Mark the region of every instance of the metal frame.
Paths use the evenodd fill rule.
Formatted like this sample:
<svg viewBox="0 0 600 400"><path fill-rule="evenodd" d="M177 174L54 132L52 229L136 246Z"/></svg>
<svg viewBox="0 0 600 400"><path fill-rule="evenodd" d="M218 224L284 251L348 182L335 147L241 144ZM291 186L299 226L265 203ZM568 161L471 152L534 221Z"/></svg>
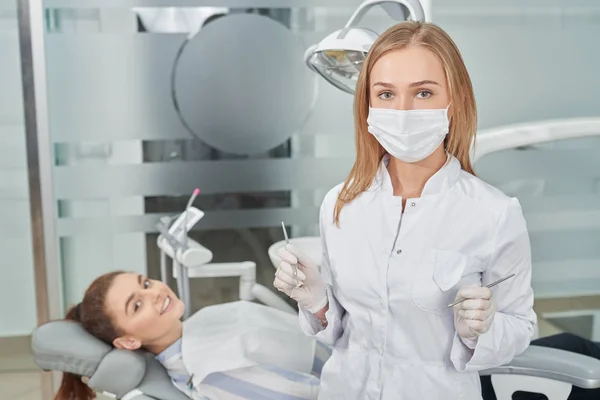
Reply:
<svg viewBox="0 0 600 400"><path fill-rule="evenodd" d="M17 0L18 14L23 98L30 206L36 297L37 319L39 324L55 319L63 318L63 310L61 290L61 276L58 257L58 245L55 226L56 208L52 187L53 155L49 129L46 77L44 5L42 0ZM41 379L42 398L51 400L55 387L51 374L43 373Z"/></svg>

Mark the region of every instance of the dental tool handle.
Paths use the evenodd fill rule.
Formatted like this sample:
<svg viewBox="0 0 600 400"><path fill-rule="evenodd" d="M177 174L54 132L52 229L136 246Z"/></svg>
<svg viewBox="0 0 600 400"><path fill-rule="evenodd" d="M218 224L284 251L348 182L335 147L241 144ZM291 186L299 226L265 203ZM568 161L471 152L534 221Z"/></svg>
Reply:
<svg viewBox="0 0 600 400"><path fill-rule="evenodd" d="M183 245L177 238L176 236L171 234L164 226L159 224L157 227L158 231L162 234L163 238L165 239L174 250L179 248L179 247Z"/></svg>
<svg viewBox="0 0 600 400"><path fill-rule="evenodd" d="M293 264L295 265L292 265L295 280L296 284L296 288L300 287L302 285L301 284L298 279L297 275L297 271L298 269L297 264ZM285 240L287 245L289 245L289 239L287 231L285 225L285 224L282 220L281 224Z"/></svg>
<svg viewBox="0 0 600 400"><path fill-rule="evenodd" d="M282 220L281 224L284 236L284 238L286 242L286 244L289 244L289 239L285 225L283 221Z"/></svg>
<svg viewBox="0 0 600 400"><path fill-rule="evenodd" d="M189 200L186 206L186 210L188 210L192 205L199 193L199 188L197 188L193 191L192 195Z"/></svg>
<svg viewBox="0 0 600 400"><path fill-rule="evenodd" d="M514 273L491 283L484 287L491 288L515 276L515 274ZM467 300L468 299L464 298L454 302L448 305L449 308L451 308L458 304L459 304Z"/></svg>
<svg viewBox="0 0 600 400"><path fill-rule="evenodd" d="M163 283L168 284L167 269L167 256L165 252L161 249L160 252L160 264L161 276L161 280Z"/></svg>
<svg viewBox="0 0 600 400"><path fill-rule="evenodd" d="M184 246L187 246L188 231L187 227L188 223L188 217L190 209L194 201L198 195L199 193L199 188L196 188L193 192L186 206L185 212L184 235Z"/></svg>

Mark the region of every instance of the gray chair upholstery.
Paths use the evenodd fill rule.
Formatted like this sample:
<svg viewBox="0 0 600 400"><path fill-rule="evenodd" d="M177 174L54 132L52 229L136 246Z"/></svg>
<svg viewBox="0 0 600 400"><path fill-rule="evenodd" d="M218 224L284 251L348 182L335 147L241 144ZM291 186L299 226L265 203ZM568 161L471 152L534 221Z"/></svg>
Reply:
<svg viewBox="0 0 600 400"><path fill-rule="evenodd" d="M508 364L503 366L482 371L480 375L503 375L507 374L532 376L564 382L581 388L590 389L600 388L600 360L586 356L562 350L532 345L522 354L516 357Z"/></svg>
<svg viewBox="0 0 600 400"><path fill-rule="evenodd" d="M34 331L32 338L32 350L36 364L42 369L73 373L77 375L89 377L88 386L98 392L108 392L120 398L130 393L130 399L179 400L189 399L185 395L175 388L164 369L152 354L142 351L135 352L115 349L97 339L85 331L78 323L69 321L53 321L41 326Z"/></svg>

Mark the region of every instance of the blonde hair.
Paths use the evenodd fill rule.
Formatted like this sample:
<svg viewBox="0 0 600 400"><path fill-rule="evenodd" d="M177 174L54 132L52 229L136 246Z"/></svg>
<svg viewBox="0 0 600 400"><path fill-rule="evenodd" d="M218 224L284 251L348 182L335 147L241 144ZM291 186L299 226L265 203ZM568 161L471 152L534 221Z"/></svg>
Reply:
<svg viewBox="0 0 600 400"><path fill-rule="evenodd" d="M450 122L449 132L444 141L446 151L456 157L464 170L474 175L470 157L470 148L475 139L477 116L475 100L470 78L458 48L446 32L437 26L429 23L407 21L391 27L378 38L369 51L361 69L357 83L354 104L356 160L338 196L334 210L334 222L338 224L342 208L370 186L374 179L385 151L373 135L368 133L367 122L370 100L369 87L370 73L375 63L383 56L391 51L400 50L411 45L424 46L434 53L442 63L448 84L451 101L449 110Z"/></svg>

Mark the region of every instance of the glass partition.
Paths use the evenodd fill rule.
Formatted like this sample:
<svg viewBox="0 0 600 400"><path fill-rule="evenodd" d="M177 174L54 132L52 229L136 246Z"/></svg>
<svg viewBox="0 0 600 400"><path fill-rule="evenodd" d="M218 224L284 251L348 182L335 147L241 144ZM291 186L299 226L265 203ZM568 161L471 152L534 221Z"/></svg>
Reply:
<svg viewBox="0 0 600 400"><path fill-rule="evenodd" d="M343 25L354 8L345 2L318 3L275 2L257 7L237 1L183 8L143 7L143 2L122 3L46 1L47 25L46 45L50 127L56 158L54 177L66 305L77 303L92 278L114 269L137 271L158 279L159 271L156 224L161 215L181 213L194 187L201 191L195 204L207 213L190 236L214 253L213 262L256 261L258 282L271 288L274 270L267 253L269 245L282 239L281 220L291 227L291 236L316 234L317 211L323 192L343 179L353 161L352 98L322 82L302 64L304 50L337 27ZM238 290L236 279L201 279L192 283L193 310L205 305L236 299ZM384 12L375 11L367 23L385 27ZM186 40L192 30L199 30L192 39Z"/></svg>
<svg viewBox="0 0 600 400"><path fill-rule="evenodd" d="M479 175L506 193L518 197L523 208L531 238L533 269L533 285L542 333L550 331L568 331L599 342L600 340L600 305L600 185L600 160L596 155L600 146L600 131L598 136L559 140L491 153L480 160L476 166Z"/></svg>
<svg viewBox="0 0 600 400"><path fill-rule="evenodd" d="M473 81L478 109L480 135L486 130L515 124L588 117L600 117L599 103L590 88L600 86L600 77L596 72L600 67L600 54L589 50L600 33L600 9L594 0L579 0L566 3L558 1L506 1L438 0L433 2L433 19L450 33L462 53ZM493 153L477 161L475 168L480 177L520 200L530 229L533 257L533 276L537 311L540 318L540 335L544 336L561 331L580 333L584 337L600 340L600 330L593 328L600 320L593 317L600 308L600 294L597 290L599 228L596 222L600 201L598 186L600 171L597 154L600 143L596 138L571 139Z"/></svg>
<svg viewBox="0 0 600 400"><path fill-rule="evenodd" d="M160 275L156 225L161 216L181 213L195 187L201 190L195 205L207 213L189 235L214 253L213 262L255 261L258 282L271 289L274 270L267 252L270 246L283 238L280 223L285 222L292 237L317 235L318 207L326 191L344 179L354 159L352 98L309 71L302 62L305 49L343 26L361 1L237 0L44 0L45 42L49 121L53 160L53 186L65 309L78 302L89 283L100 274L117 269L136 271L157 279ZM600 34L600 7L592 0L575 0L566 5L559 2L472 0L433 0L432 19L450 33L463 54L475 87L481 129L521 122L599 115L600 111L594 88L600 86L600 54L592 51ZM521 199L531 231L537 308L541 318L542 335L564 330L597 337L596 320L587 318L598 310L596 284L598 229L596 225L600 169L593 155L599 141L591 138L502 151L482 158L475 167L482 178ZM22 109L14 100L19 92L18 49L13 12L0 32L0 55L9 54L0 65L0 132L15 141L0 165L0 174L7 174L0 184L9 199L22 191L24 195L4 209L12 235L22 227L23 235L29 239L25 172L1 172L17 166ZM238 299L238 281L232 278L192 279L192 309ZM35 322L34 297L19 291L26 312L18 314L20 326L28 330ZM361 23L380 33L392 23L382 10L374 8ZM10 250L23 249L21 265L31 265L29 244L22 242ZM31 267L23 268L15 282L32 282Z"/></svg>
<svg viewBox="0 0 600 400"><path fill-rule="evenodd" d="M2 253L8 255L0 260L0 269L2 276L2 282L8 290L0 291L0 303L5 304L14 304L19 307L2 307L0 314L0 337L24 335L29 334L36 322L35 305L35 292L33 284L33 266L26 153L22 101L19 41L16 8L0 2L0 88L0 178L0 219L2 223L0 229Z"/></svg>
<svg viewBox="0 0 600 400"><path fill-rule="evenodd" d="M55 153L54 183L66 305L77 302L88 283L99 274L117 268L142 272L158 278L159 268L155 224L161 215L181 212L193 188L201 188L197 205L207 212L191 235L212 251L216 262L250 260L258 264L258 281L269 287L273 271L267 253L268 246L281 239L280 221L292 226L292 236L316 235L317 208L325 191L345 178L353 158L352 97L332 87L302 66L303 50L344 24L360 1L297 2L292 0L254 3L237 0L222 1L136 2L46 0L46 44L50 130ZM592 115L598 112L594 93L585 89L598 82L599 54L589 51L600 30L597 4L581 0L567 6L556 4L523 6L518 2L452 0L432 2L432 18L452 35L462 52L474 82L482 129L518 122ZM236 281L221 278L199 280L193 284L193 308L237 297ZM382 10L373 9L362 23L381 33L391 22ZM489 162L504 165L505 154L495 154ZM579 78L562 84L565 74ZM562 48L561 57L556 56L555 46ZM580 182L579 174L568 182ZM531 167L514 172L531 171Z"/></svg>
<svg viewBox="0 0 600 400"><path fill-rule="evenodd" d="M0 293L0 371L0 398L18 398L21 394L33 391L40 386L39 374L33 361L29 347L31 333L37 322L35 288L28 180L26 141L24 123L18 24L16 2L10 1L0 1L0 212L0 251L3 255L0 259L0 282L2 286Z"/></svg>

